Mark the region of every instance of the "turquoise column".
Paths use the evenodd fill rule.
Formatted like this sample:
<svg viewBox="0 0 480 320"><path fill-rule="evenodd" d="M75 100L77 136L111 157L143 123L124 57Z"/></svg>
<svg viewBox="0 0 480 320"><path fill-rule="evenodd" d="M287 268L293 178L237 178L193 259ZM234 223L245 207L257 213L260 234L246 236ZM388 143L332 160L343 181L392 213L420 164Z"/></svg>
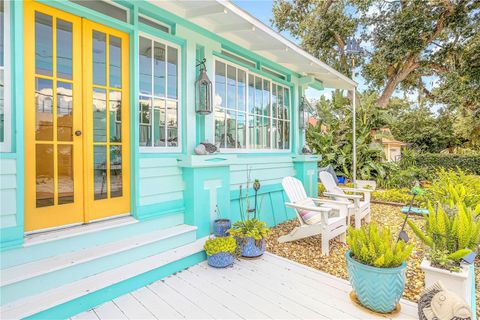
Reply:
<svg viewBox="0 0 480 320"><path fill-rule="evenodd" d="M318 163L321 159L321 157L316 155L299 155L293 157L294 166L296 173L296 178L302 181L308 196L314 198L318 198Z"/></svg>
<svg viewBox="0 0 480 320"><path fill-rule="evenodd" d="M184 179L185 183L184 199L185 203L185 224L194 225L198 227L197 234L197 239L211 234L213 220L217 219L217 207L223 218L229 212L230 206L230 156L210 155L201 156L191 155L186 157L179 163L183 168Z"/></svg>

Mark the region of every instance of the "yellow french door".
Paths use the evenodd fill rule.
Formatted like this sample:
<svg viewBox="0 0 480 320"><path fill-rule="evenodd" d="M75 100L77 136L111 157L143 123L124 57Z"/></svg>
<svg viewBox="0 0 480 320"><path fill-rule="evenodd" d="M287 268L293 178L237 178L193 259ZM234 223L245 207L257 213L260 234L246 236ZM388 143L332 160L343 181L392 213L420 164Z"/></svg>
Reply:
<svg viewBox="0 0 480 320"><path fill-rule="evenodd" d="M25 231L31 231L85 222L129 212L129 188L128 79L128 35L33 1L24 1L25 91Z"/></svg>

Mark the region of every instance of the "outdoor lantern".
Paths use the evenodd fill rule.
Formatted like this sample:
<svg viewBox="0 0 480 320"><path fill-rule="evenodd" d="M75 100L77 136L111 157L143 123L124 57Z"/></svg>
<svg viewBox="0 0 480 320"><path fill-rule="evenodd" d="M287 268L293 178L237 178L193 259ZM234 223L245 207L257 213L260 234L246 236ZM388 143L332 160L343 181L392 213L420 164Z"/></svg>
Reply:
<svg viewBox="0 0 480 320"><path fill-rule="evenodd" d="M308 125L309 116L311 115L315 115L316 113L306 97L304 96L303 95L301 102L299 110L299 123L300 129L307 129Z"/></svg>
<svg viewBox="0 0 480 320"><path fill-rule="evenodd" d="M213 108L212 107L212 83L208 77L205 66L206 59L205 58L196 66L200 66L200 72L197 81L195 82L196 108L196 113L202 115L206 115L212 113Z"/></svg>

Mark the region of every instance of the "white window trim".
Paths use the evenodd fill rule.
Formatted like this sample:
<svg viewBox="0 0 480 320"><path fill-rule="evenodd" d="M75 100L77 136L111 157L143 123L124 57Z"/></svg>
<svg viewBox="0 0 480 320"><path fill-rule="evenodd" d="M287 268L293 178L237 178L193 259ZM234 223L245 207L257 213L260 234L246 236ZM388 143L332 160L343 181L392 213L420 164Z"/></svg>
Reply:
<svg viewBox="0 0 480 320"><path fill-rule="evenodd" d="M291 88L272 79L258 74L259 73L251 72L250 70L225 59L216 56L213 63L213 78L212 83L213 91L212 89L213 95L212 99L215 100L215 95L216 61L222 62L228 66L229 65L246 72L246 91L245 95L246 107L245 117L246 135L246 148L219 148L219 151L223 153L244 153L248 154L255 153L261 154L274 153L289 154L292 150L292 134L293 130L292 125L292 118L293 116L291 98L292 97ZM250 113L249 106L248 79L250 74L260 78L263 80L268 80L270 83L270 109L272 105L272 84L275 84L289 90L289 117L288 121L290 125L289 132L289 149L284 149L272 148L273 144L273 136L270 134L270 148L261 148L263 149L250 148L250 135L248 125L249 117ZM213 105L212 130L212 134L211 141L215 141L215 117L216 107ZM272 126L273 119L279 119L272 116L268 116L270 123L270 129ZM238 90L235 94L238 95ZM224 110L228 110L226 107Z"/></svg>
<svg viewBox="0 0 480 320"><path fill-rule="evenodd" d="M4 21L5 27L3 28L4 34L4 79L4 141L0 143L0 152L10 152L11 150L12 126L11 107L11 64L10 57L11 53L10 32L10 1L6 0L4 3Z"/></svg>
<svg viewBox="0 0 480 320"><path fill-rule="evenodd" d="M165 97L161 98L170 101L177 101L177 112L178 144L176 147L148 146L139 146L139 153L178 153L182 152L182 134L183 130L182 123L182 88L181 84L182 70L182 61L181 46L172 42L156 37L144 32L139 32L138 37L143 37L177 49L177 65L178 69L177 74L177 99L167 98L167 90L168 84L166 80ZM154 98L153 91L153 80L152 82L152 94L151 98ZM153 122L152 124L152 142L153 140ZM152 77L153 75L153 62L152 64ZM137 125L140 126L140 118ZM140 53L137 58L140 60ZM140 77L138 75L138 81L140 81ZM139 96L143 95L139 91ZM167 69L167 62L165 65ZM153 55L153 49L151 54ZM152 57L152 63L153 61L153 56ZM139 112L139 108L137 112ZM138 135L137 139L139 139Z"/></svg>

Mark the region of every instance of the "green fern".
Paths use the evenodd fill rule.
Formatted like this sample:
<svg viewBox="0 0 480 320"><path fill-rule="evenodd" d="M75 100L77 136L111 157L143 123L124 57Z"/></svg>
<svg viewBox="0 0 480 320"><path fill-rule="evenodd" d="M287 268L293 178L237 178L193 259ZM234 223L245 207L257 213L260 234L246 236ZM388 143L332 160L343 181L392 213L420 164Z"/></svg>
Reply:
<svg viewBox="0 0 480 320"><path fill-rule="evenodd" d="M372 223L370 225L364 226L360 229L354 229L349 226L347 237L347 242L352 252L353 257L362 263L368 265L381 268L391 268L400 266L403 262L407 260L413 248L413 245L407 245L403 240L397 241L393 238L391 233L388 228L379 229L376 224Z"/></svg>
<svg viewBox="0 0 480 320"><path fill-rule="evenodd" d="M480 240L480 221L477 217L476 211L460 200L455 206L449 205L440 205L435 210L429 203L429 214L426 218L425 230L423 231L410 220L406 221L420 240L430 247L429 253L429 257L433 265L439 266L449 270L458 269L460 259L472 251L477 250ZM452 193L457 200L462 198L463 189L457 198L456 192Z"/></svg>

